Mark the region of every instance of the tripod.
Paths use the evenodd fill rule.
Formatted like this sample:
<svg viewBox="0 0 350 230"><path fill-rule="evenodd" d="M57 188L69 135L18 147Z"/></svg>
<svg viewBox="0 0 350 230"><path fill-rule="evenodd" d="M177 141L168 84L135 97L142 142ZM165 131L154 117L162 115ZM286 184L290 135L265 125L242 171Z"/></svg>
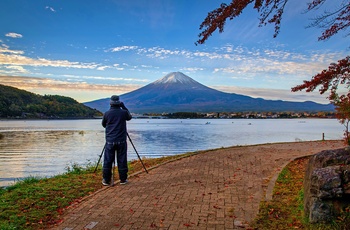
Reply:
<svg viewBox="0 0 350 230"><path fill-rule="evenodd" d="M146 172L147 174L148 172L144 164L143 163L143 162L140 157L131 139L128 133L127 132L127 136L135 151L142 165Z"/></svg>
<svg viewBox="0 0 350 230"><path fill-rule="evenodd" d="M148 172L144 164L137 151L128 133L127 132L127 136L135 151L142 165L146 172L147 174ZM97 169L103 154L106 147L106 144L105 144L101 153L99 157L99 159L95 168L94 173L95 173ZM115 168L115 164L114 162L114 166Z"/></svg>
<svg viewBox="0 0 350 230"><path fill-rule="evenodd" d="M100 162L102 156L106 147L106 144L105 144L101 153L99 157L99 159L95 168L94 173L96 173L96 171Z"/></svg>
<svg viewBox="0 0 350 230"><path fill-rule="evenodd" d="M113 168L111 182L111 186L114 186L114 182L115 168L115 160L114 158L113 164ZM105 144L103 149L99 157L99 159L95 168L94 172L95 174L97 169L103 154L106 146L106 144Z"/></svg>

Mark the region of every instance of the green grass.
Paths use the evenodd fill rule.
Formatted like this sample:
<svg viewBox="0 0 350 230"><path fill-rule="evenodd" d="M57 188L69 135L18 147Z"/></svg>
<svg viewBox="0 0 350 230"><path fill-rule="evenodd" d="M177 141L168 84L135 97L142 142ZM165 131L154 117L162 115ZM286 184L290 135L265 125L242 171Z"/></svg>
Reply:
<svg viewBox="0 0 350 230"><path fill-rule="evenodd" d="M252 225L255 229L292 229L333 230L350 229L350 207L344 210L341 215L328 224L310 224L304 216L303 207L304 192L303 187L303 182L306 166L309 158L305 157L294 161L287 165L280 173L276 182L273 193L273 197L271 201L261 201L259 213Z"/></svg>
<svg viewBox="0 0 350 230"><path fill-rule="evenodd" d="M64 210L67 206L100 188L100 176L97 175L90 172L89 168L77 170L77 165L74 171L48 179L42 179L31 177L18 182L16 184L1 190L0 197L0 229L34 229L45 228L46 225L54 224L60 220L56 219Z"/></svg>
<svg viewBox="0 0 350 230"><path fill-rule="evenodd" d="M50 178L43 178L29 177L23 180L19 181L15 184L6 188L0 188L0 230L15 229L45 229L60 222L60 215L64 213L70 205L81 202L82 199L102 188L101 181L102 179L101 166L99 166L97 172L93 174L96 164L89 163L85 167L74 164L66 168L67 172L61 175ZM142 160L147 169L154 167L163 163L196 154L197 153L187 153L187 154L158 158L150 158ZM142 165L139 160L129 161L129 174L144 171ZM115 179L118 180L118 175L115 175Z"/></svg>
<svg viewBox="0 0 350 230"><path fill-rule="evenodd" d="M278 176L277 181L275 182L280 183L290 183L291 179L291 173L290 171L286 166L280 173Z"/></svg>

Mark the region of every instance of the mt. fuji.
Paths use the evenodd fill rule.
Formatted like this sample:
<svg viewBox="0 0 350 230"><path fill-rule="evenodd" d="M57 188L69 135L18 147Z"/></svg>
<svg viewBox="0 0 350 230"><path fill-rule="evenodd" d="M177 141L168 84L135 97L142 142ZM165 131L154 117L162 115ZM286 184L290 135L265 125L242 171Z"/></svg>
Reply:
<svg viewBox="0 0 350 230"><path fill-rule="evenodd" d="M169 84L178 83L183 84L194 85L201 84L197 82L196 81L180 72L174 72L168 74L162 78L154 82L153 84Z"/></svg>
<svg viewBox="0 0 350 230"><path fill-rule="evenodd" d="M256 99L251 97L232 93L225 93L208 87L201 84L180 72L172 72L154 82L149 84L134 91L121 95L120 98L131 112L135 113L190 112L231 112L254 111L334 111L333 105L325 105L312 102L294 102L266 100L260 98ZM109 109L109 102L110 98L107 98L84 103L85 105L99 110L103 112Z"/></svg>

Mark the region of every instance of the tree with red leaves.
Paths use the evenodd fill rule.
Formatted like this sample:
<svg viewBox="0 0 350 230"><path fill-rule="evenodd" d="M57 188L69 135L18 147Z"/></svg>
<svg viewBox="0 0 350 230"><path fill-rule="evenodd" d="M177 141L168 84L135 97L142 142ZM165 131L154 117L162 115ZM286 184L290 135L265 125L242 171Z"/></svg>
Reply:
<svg viewBox="0 0 350 230"><path fill-rule="evenodd" d="M200 26L201 33L199 35L199 39L195 44L204 44L207 39L218 29L221 34L224 30L225 24L227 19L233 20L239 16L248 5L254 4L254 8L260 13L259 26L264 26L268 24L274 24L275 31L273 36L275 37L279 34L283 15L285 7L289 0L233 0L230 4L221 3L220 7L210 12ZM341 123L345 125L346 129L345 134L346 141L350 145L349 125L350 117L350 92L340 95L338 93L338 88L340 85L350 88L350 55L343 59L338 61L338 63L331 63L327 70L324 70L320 73L314 76L310 81L306 81L302 84L292 88L293 92L304 90L308 92L314 91L317 87L321 87L319 91L322 94L330 90L329 101L336 106L337 116ZM345 32L350 27L350 0L342 0L340 5L334 4L334 9L330 9L314 19L310 26L322 28L324 32L318 37L318 41L327 40L334 35L341 31ZM311 0L307 5L307 11L318 10L328 0ZM350 33L346 34L348 37Z"/></svg>
<svg viewBox="0 0 350 230"><path fill-rule="evenodd" d="M199 35L199 39L195 44L204 44L207 39L218 29L221 34L224 30L224 27L227 19L232 20L240 15L247 6L254 3L254 7L260 14L259 23L260 27L269 24L274 24L275 29L274 38L280 33L281 22L285 7L289 0L233 0L230 4L221 3L220 7L208 13L207 17L203 21L200 26L200 30L204 30ZM325 12L321 15L313 20L312 26L313 26L325 29L322 34L318 39L321 40L326 40L341 31L345 31L350 25L350 0L343 0L339 6L334 5L334 10ZM307 4L307 11L316 10L326 2L327 0L313 0ZM335 0L328 0L333 1Z"/></svg>
<svg viewBox="0 0 350 230"><path fill-rule="evenodd" d="M338 104L342 100L344 95L339 96L337 92L339 85L345 85L346 87L350 86L350 56L343 59L338 61L338 63L331 63L329 67L320 73L313 76L310 81L305 80L304 83L293 88L292 89L293 92L299 91L305 89L306 89L306 92L311 92L315 90L318 86L322 86L319 90L320 94L322 94L328 91L330 92L329 99L334 104ZM350 91L348 95L350 97Z"/></svg>
<svg viewBox="0 0 350 230"><path fill-rule="evenodd" d="M329 98L330 102L336 106L336 115L341 124L345 126L344 136L347 144L350 145L349 127L350 117L350 92L341 94L338 91L339 86L347 88L350 86L350 56L343 59L338 61L338 63L331 63L328 69L324 70L320 73L312 77L311 81L304 81L304 83L293 88L292 89L293 92L300 91L304 89L308 92L313 92L318 86L322 87L319 89L320 95L328 91L330 92Z"/></svg>
<svg viewBox="0 0 350 230"><path fill-rule="evenodd" d="M350 93L347 95L343 95L339 96L338 100L336 100L336 103L334 103L336 106L336 114L337 118L340 122L342 124L345 126L344 136L347 144L350 145L350 135L349 131L350 115Z"/></svg>

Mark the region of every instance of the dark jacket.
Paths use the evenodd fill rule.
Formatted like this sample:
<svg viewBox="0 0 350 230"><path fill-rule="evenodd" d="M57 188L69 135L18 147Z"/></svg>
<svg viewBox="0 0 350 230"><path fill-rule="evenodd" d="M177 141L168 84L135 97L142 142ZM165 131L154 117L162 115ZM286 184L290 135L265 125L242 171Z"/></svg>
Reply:
<svg viewBox="0 0 350 230"><path fill-rule="evenodd" d="M104 114L102 121L102 125L105 129L105 134L106 142L113 143L126 141L127 133L126 121L128 121L132 119L132 117L130 113L126 108L126 110L122 109L119 107L111 106L111 108L106 112Z"/></svg>

